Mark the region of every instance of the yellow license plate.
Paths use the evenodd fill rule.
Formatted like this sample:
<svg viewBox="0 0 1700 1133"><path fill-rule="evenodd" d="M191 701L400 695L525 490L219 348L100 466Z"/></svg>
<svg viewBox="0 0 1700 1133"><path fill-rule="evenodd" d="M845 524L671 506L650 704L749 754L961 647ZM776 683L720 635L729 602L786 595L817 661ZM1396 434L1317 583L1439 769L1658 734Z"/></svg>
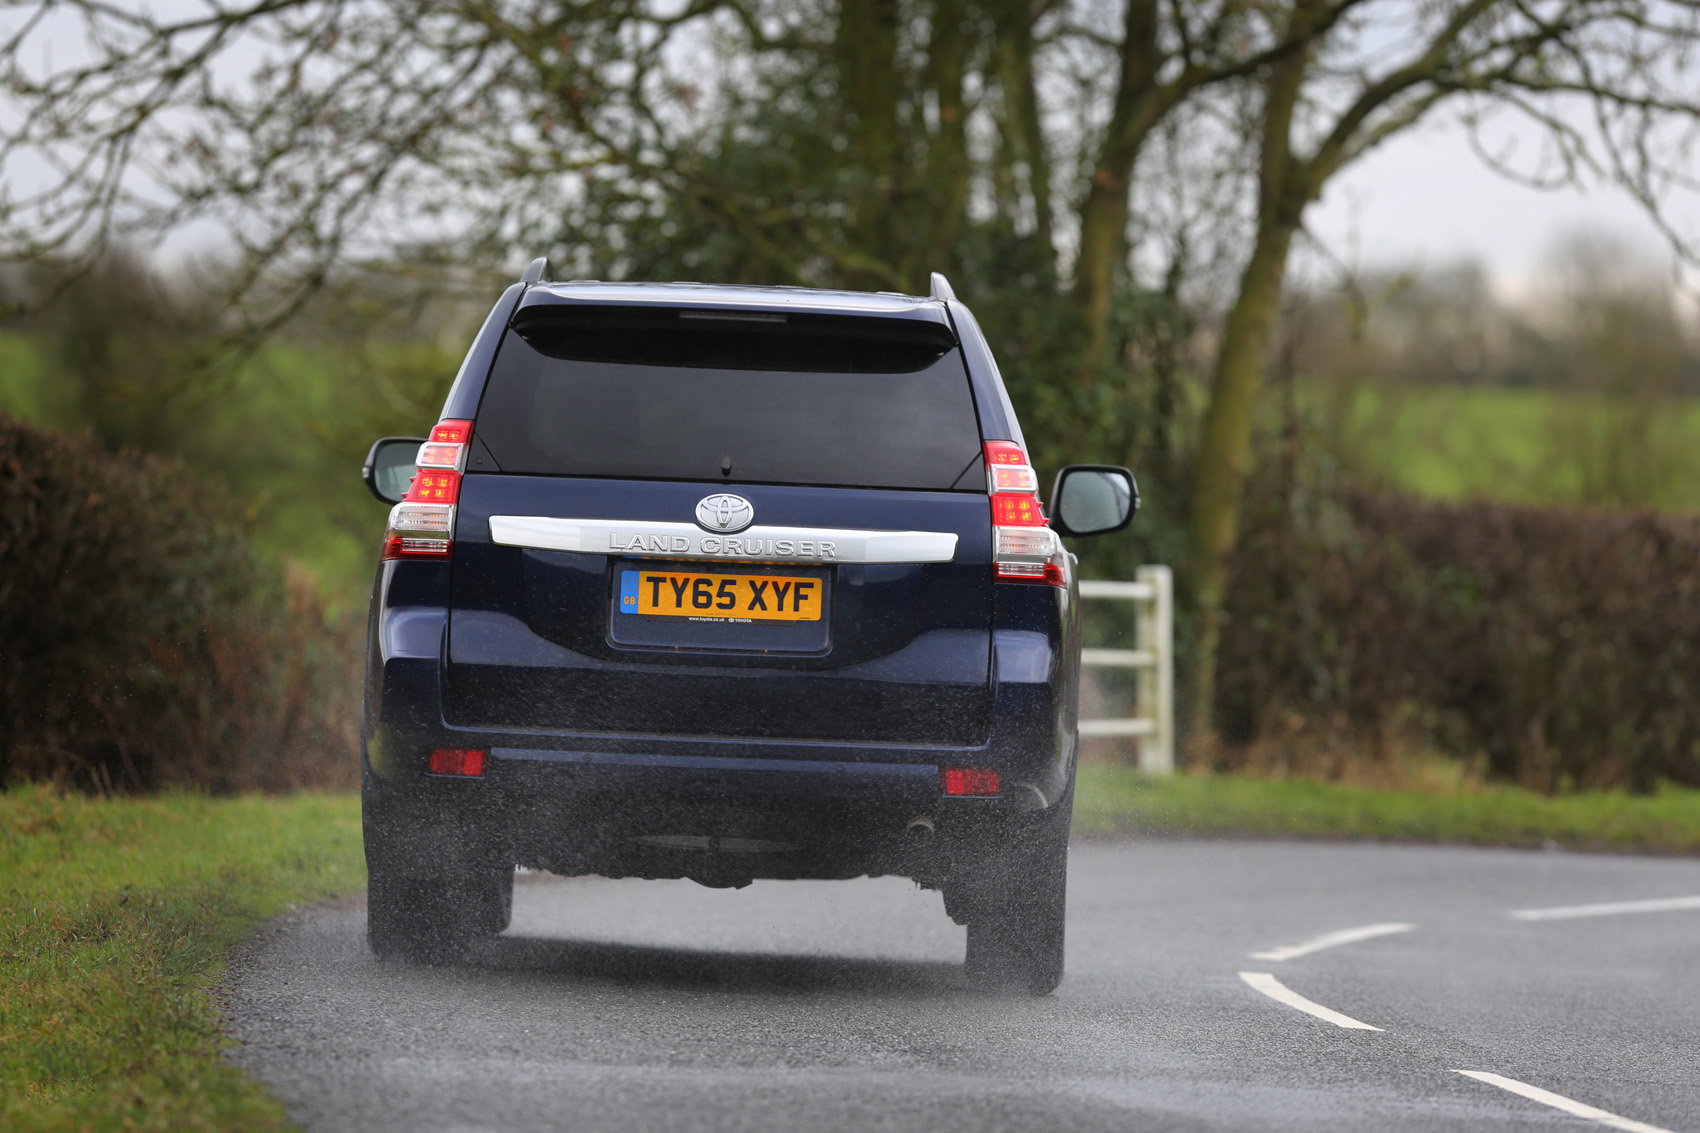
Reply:
<svg viewBox="0 0 1700 1133"><path fill-rule="evenodd" d="M720 621L816 621L822 618L824 586L819 577L707 573L629 569L621 572L619 609L621 613L671 616Z"/></svg>

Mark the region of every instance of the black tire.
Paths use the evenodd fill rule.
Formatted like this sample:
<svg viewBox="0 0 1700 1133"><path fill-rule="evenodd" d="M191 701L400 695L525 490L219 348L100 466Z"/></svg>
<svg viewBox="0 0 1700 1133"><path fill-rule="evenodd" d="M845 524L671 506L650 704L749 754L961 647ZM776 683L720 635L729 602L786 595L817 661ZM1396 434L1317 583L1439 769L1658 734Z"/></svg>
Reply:
<svg viewBox="0 0 1700 1133"><path fill-rule="evenodd" d="M461 877L399 876L373 862L369 867L367 940L377 958L415 963L450 963L465 957L481 942L492 938L506 927L512 914L513 870L486 869Z"/></svg>
<svg viewBox="0 0 1700 1133"><path fill-rule="evenodd" d="M1073 795L1072 784L1067 796L1027 832L997 855L1001 897L969 919L967 926L966 974L972 987L1006 994L1049 995L1059 984L1064 972L1068 833L1071 825Z"/></svg>
<svg viewBox="0 0 1700 1133"><path fill-rule="evenodd" d="M510 921L514 877L511 857L486 847L481 852L464 843L465 833L397 804L362 761L362 823L368 874L368 945L379 959L423 963L446 963L462 958L479 942L504 930ZM444 847L455 847L459 853L443 856ZM435 865L430 873L419 868L426 861Z"/></svg>

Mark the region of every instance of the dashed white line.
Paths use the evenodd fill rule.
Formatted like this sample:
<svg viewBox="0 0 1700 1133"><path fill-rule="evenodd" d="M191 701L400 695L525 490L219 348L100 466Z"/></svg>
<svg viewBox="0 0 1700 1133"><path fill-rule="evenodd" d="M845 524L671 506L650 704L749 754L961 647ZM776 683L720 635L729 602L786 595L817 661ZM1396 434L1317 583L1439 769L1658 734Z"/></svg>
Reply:
<svg viewBox="0 0 1700 1133"><path fill-rule="evenodd" d="M1328 933L1298 944L1250 953L1251 958L1269 961L1285 961L1325 949L1383 936L1412 931L1416 926L1406 923L1379 923Z"/></svg>
<svg viewBox="0 0 1700 1133"><path fill-rule="evenodd" d="M1700 910L1700 896L1683 897L1536 909L1515 910L1507 914L1510 918L1525 921L1536 921L1689 910Z"/></svg>
<svg viewBox="0 0 1700 1133"><path fill-rule="evenodd" d="M1275 1000L1342 1028L1378 1031L1383 1029L1362 1022L1303 997L1285 986L1270 973L1240 972L1240 978L1249 986Z"/></svg>
<svg viewBox="0 0 1700 1133"><path fill-rule="evenodd" d="M1458 1069L1456 1072L1575 1116L1590 1119L1612 1128L1632 1133L1673 1133L1670 1130L1619 1116L1522 1082L1493 1073Z"/></svg>

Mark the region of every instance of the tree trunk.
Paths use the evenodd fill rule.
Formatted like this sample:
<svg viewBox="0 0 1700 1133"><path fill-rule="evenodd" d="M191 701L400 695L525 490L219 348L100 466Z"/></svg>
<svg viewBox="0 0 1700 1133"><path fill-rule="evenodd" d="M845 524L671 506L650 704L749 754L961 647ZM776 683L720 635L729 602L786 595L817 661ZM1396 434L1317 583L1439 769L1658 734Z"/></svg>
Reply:
<svg viewBox="0 0 1700 1133"><path fill-rule="evenodd" d="M1126 256L1126 239L1128 180L1102 163L1094 172L1088 195L1082 209L1079 247L1076 264L1074 298L1083 320L1086 337L1082 363L1083 384L1093 385L1107 358L1116 270Z"/></svg>
<svg viewBox="0 0 1700 1133"><path fill-rule="evenodd" d="M1147 424L1147 460L1163 479L1173 482L1175 426L1179 399L1181 351L1192 330L1191 320L1182 307L1181 288L1190 271L1190 248L1184 227L1174 241L1164 279L1162 324L1156 329L1150 366L1153 385L1150 419Z"/></svg>
<svg viewBox="0 0 1700 1133"><path fill-rule="evenodd" d="M1019 185L1011 167L1016 160L1026 165L1026 188L1032 204L1034 257L1048 267L1053 279L1056 261L1055 227L1049 154L1044 134L1036 88L1033 59L1034 48L1032 5L1026 0L1003 0L996 10L995 65L1003 101L1002 143L1005 160L996 172L1000 199L1013 224L1020 214Z"/></svg>
<svg viewBox="0 0 1700 1133"><path fill-rule="evenodd" d="M1239 536L1239 502L1251 461L1251 427L1260 383L1272 340L1293 229L1278 225L1264 225L1258 231L1258 240L1239 282L1239 293L1224 325L1202 436L1198 441L1197 468L1193 474L1192 507L1192 586L1198 609L1197 666L1193 672L1193 733L1203 735L1214 727L1215 695L1215 657L1222 632L1222 598L1226 593L1227 561Z"/></svg>
<svg viewBox="0 0 1700 1133"><path fill-rule="evenodd" d="M1237 539L1241 496L1251 460L1251 440L1258 389L1272 341L1293 230L1284 226L1262 225L1254 251L1242 277L1239 292L1224 327L1210 400L1197 453L1192 500L1192 555L1189 565L1199 616L1196 662L1193 678L1195 734L1203 735L1214 726L1215 676L1227 564Z"/></svg>
<svg viewBox="0 0 1700 1133"><path fill-rule="evenodd" d="M1199 619L1193 678L1193 734L1201 737L1212 733L1215 720L1215 682L1228 561L1237 540L1242 492L1251 461L1251 444L1258 389L1273 340L1290 244L1311 195L1311 169L1293 158L1291 133L1294 113L1312 54L1308 47L1271 64L1267 80L1260 141L1258 223L1256 241L1222 332L1208 407L1196 456L1191 507L1192 544L1189 568ZM1313 13L1303 6L1294 14L1295 25L1308 21Z"/></svg>
<svg viewBox="0 0 1700 1133"><path fill-rule="evenodd" d="M966 114L963 95L968 58L968 38L965 26L965 0L934 0L927 75L936 99L938 126L928 145L924 191L916 202L905 210L909 215L905 228L911 233L902 270L913 288L923 289L931 271L945 271L964 219L970 172L966 138Z"/></svg>
<svg viewBox="0 0 1700 1133"><path fill-rule="evenodd" d="M1110 122L1081 210L1080 242L1075 269L1074 300L1081 313L1086 334L1081 376L1085 386L1094 384L1107 359L1116 273L1125 260L1129 186L1135 161L1152 128L1172 106L1173 98L1157 83L1162 54L1158 38L1159 13L1156 0L1127 0L1118 86Z"/></svg>
<svg viewBox="0 0 1700 1133"><path fill-rule="evenodd" d="M895 263L894 203L900 193L898 97L904 82L899 78L897 53L901 15L898 0L841 0L835 49L851 163L862 178L850 199L848 223L852 247L887 263ZM890 285L882 278L852 271L845 285L873 289Z"/></svg>

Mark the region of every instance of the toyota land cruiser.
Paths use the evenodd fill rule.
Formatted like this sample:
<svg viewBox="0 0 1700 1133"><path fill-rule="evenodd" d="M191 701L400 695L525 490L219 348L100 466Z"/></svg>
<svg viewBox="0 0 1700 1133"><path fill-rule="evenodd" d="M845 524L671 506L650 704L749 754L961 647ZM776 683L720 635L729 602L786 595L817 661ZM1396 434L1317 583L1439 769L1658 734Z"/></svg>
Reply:
<svg viewBox="0 0 1700 1133"><path fill-rule="evenodd" d="M1056 477L1049 520L1013 409L980 328L940 275L929 298L769 287L549 282L541 259L502 296L475 339L429 437L380 439L366 461L365 481L391 508L371 601L363 728L363 812L369 876L369 944L380 957L440 960L507 926L516 864L568 875L692 879L709 886L742 886L754 879L903 875L942 892L947 915L966 926L968 975L983 986L1047 994L1062 977L1067 842L1073 801L1080 643L1074 561L1059 539L1119 530L1138 508L1135 480L1125 468L1071 465Z"/></svg>

